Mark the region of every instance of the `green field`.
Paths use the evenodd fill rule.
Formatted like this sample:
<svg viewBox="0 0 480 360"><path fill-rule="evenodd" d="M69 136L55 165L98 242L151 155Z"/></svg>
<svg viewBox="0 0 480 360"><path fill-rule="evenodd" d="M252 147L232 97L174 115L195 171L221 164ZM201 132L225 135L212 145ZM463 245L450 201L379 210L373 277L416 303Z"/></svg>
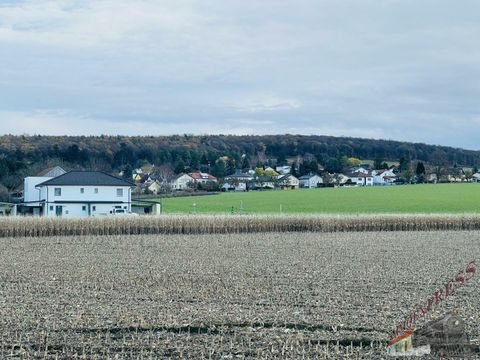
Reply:
<svg viewBox="0 0 480 360"><path fill-rule="evenodd" d="M224 193L216 195L169 198L160 199L164 213L170 214L177 213L216 213L223 214L232 212L232 206L234 214L243 213L249 214L258 213L274 214L283 213L318 213L339 214L346 213L351 214L364 213L480 213L480 184L436 184L434 185L417 185L363 188L340 188L258 191L238 193Z"/></svg>

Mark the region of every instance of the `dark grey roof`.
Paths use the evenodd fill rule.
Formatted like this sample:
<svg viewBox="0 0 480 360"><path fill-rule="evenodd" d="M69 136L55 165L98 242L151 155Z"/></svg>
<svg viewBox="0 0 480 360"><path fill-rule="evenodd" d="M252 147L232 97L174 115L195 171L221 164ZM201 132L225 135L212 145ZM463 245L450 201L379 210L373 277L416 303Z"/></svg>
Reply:
<svg viewBox="0 0 480 360"><path fill-rule="evenodd" d="M272 177L264 176L260 176L255 179L255 180L261 182L274 182L274 178Z"/></svg>
<svg viewBox="0 0 480 360"><path fill-rule="evenodd" d="M58 185L85 186L135 186L133 183L117 177L108 174L103 172L97 171L71 171L56 177L52 179L46 181L36 186Z"/></svg>

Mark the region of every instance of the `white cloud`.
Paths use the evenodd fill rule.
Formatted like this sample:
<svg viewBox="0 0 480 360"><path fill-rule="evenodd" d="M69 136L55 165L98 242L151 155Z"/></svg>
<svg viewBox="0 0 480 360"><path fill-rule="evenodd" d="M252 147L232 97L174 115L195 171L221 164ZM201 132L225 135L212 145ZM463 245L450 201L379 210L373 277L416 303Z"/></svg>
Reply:
<svg viewBox="0 0 480 360"><path fill-rule="evenodd" d="M164 1L160 2L127 0L123 1L101 0L96 1L86 0L78 5L66 0L58 1L28 1L22 6L10 7L0 7L0 41L9 42L27 42L48 45L74 47L105 45L128 41L136 41L152 31L169 32L182 31L194 27L200 20L187 6L169 5L174 3Z"/></svg>
<svg viewBox="0 0 480 360"><path fill-rule="evenodd" d="M240 112L258 113L267 112L289 110L301 108L301 102L292 98L282 97L270 94L252 94L239 97L232 101L227 101L226 104L233 109Z"/></svg>
<svg viewBox="0 0 480 360"><path fill-rule="evenodd" d="M179 123L174 121L167 121L156 123L145 121L125 120L119 121L99 118L86 114L73 113L69 111L62 111L45 109L30 112L14 111L0 111L0 133L18 135L22 134L29 135L86 135L142 135L146 136L157 135L190 134L196 135L213 133L232 134L257 134L259 130L266 134L271 132L265 130L272 129L272 121L259 121L251 119L232 119L219 123L215 121L196 121Z"/></svg>

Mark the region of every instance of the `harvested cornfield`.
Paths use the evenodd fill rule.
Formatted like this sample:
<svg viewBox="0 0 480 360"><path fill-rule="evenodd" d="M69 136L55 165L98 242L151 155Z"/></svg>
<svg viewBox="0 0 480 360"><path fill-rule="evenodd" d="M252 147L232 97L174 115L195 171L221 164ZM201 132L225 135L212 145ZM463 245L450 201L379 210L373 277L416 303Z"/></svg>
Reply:
<svg viewBox="0 0 480 360"><path fill-rule="evenodd" d="M16 217L0 219L0 237L26 237L62 236L103 235L177 234L218 234L241 233L292 232L345 232L368 231L434 231L457 230L480 230L480 215L469 214L461 215L420 215L416 214L406 215L386 215L232 215L189 215L120 217L86 218L48 218Z"/></svg>
<svg viewBox="0 0 480 360"><path fill-rule="evenodd" d="M386 359L385 346L393 329L410 311L471 260L480 258L479 231L434 232L267 233L243 234L104 236L56 236L40 238L2 238L0 242L0 357L62 359L80 358L97 359L119 358L123 359L200 358L325 359ZM426 322L455 307L459 310L472 343L477 344L480 337L480 278L476 278L438 306L421 321Z"/></svg>

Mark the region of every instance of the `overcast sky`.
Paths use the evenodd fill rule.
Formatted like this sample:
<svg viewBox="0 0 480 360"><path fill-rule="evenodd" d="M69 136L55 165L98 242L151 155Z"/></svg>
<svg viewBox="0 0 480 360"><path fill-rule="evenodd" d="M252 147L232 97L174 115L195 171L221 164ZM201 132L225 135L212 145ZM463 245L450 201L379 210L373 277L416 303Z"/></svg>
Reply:
<svg viewBox="0 0 480 360"><path fill-rule="evenodd" d="M97 0L0 0L0 133L69 135L112 134L136 135L197 134L311 134L393 139L480 149L480 1L475 0Z"/></svg>

